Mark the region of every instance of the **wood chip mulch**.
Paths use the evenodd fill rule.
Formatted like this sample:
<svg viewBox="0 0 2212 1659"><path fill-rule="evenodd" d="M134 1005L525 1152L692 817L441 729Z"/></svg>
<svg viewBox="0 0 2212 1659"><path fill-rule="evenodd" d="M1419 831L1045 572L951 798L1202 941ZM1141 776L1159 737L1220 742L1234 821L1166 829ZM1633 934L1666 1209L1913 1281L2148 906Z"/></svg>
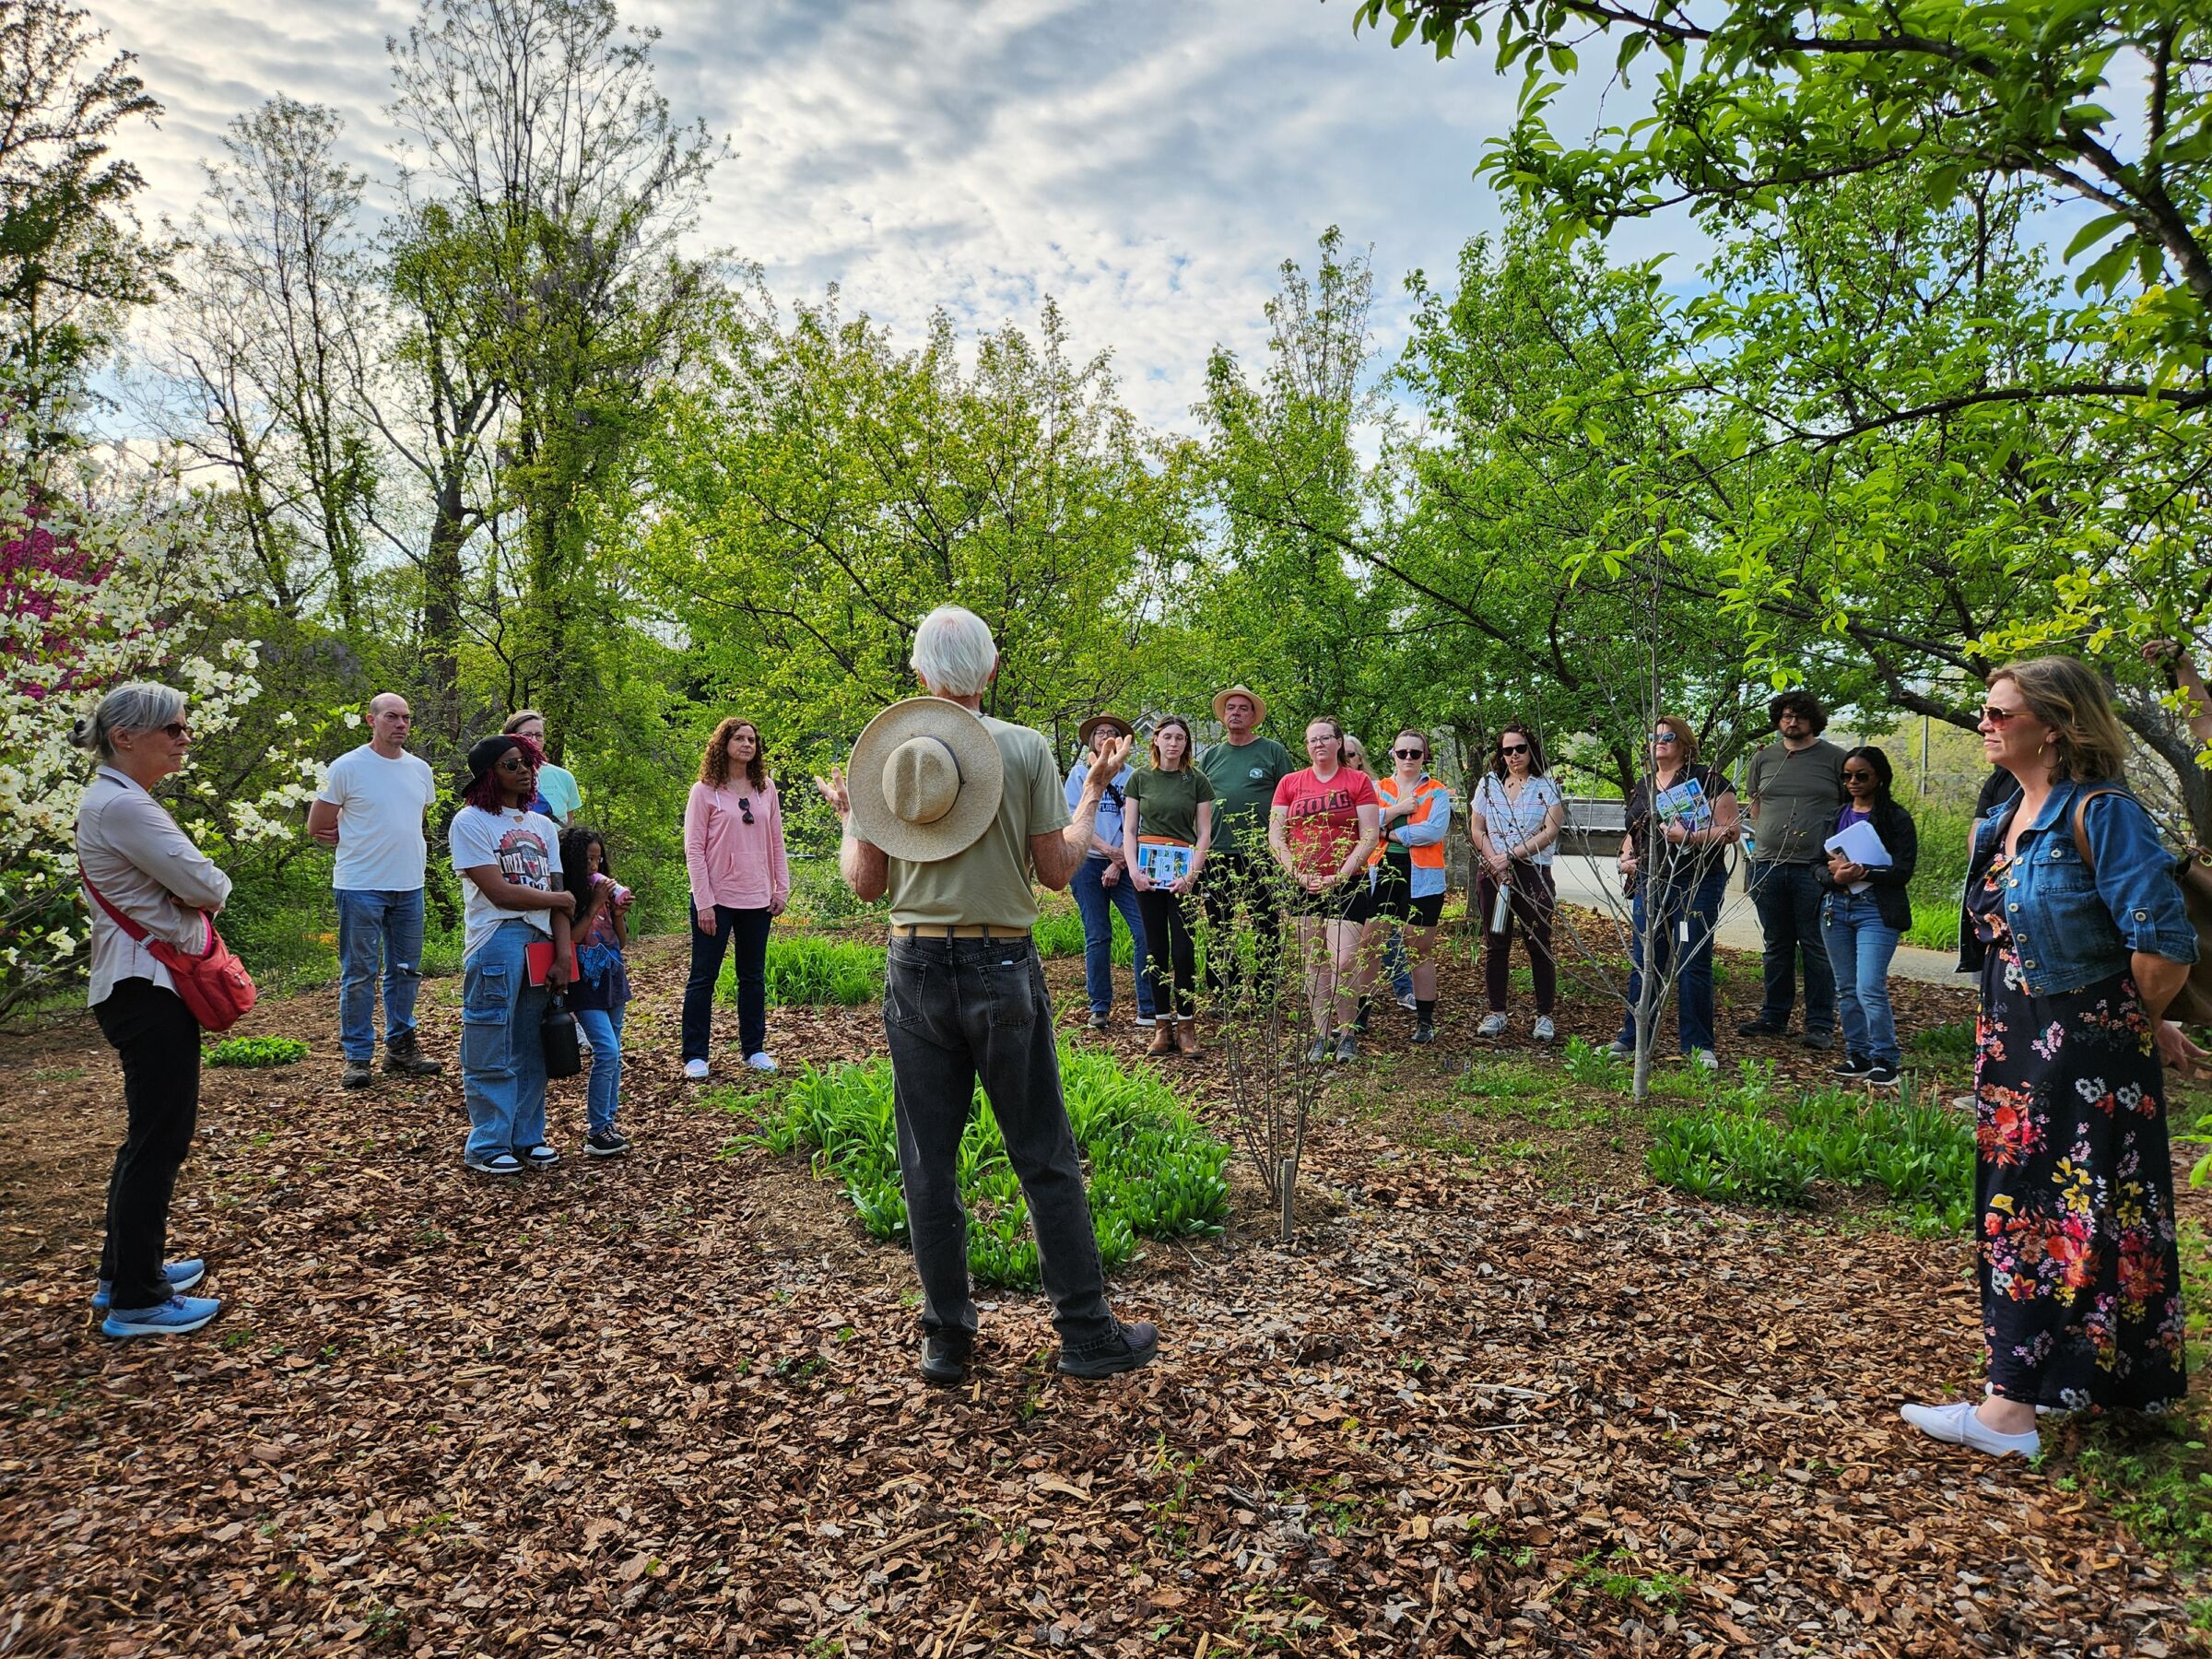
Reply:
<svg viewBox="0 0 2212 1659"><path fill-rule="evenodd" d="M2190 1648L2185 1586L2055 1476L1934 1446L1901 1428L1895 1405L1968 1388L1978 1343L1969 1243L1705 1206L1653 1187L1618 1159L1572 1192L1506 1160L1416 1148L1335 1094L1316 1130L1299 1244L1277 1244L1248 1176L1227 1239L1151 1244L1114 1288L1118 1311L1162 1325L1161 1361L1106 1385L1058 1380L1042 1301L1010 1294L989 1302L975 1380L949 1392L919 1382L909 1264L863 1238L841 1195L793 1160L724 1147L742 1125L674 1075L680 941L641 949L622 1120L636 1153L605 1164L581 1157L582 1082L555 1087L559 1170L499 1186L462 1170L454 980L425 987L425 1050L450 1062L444 1078L340 1091L333 991L267 1003L241 1030L306 1038L313 1057L276 1072L208 1071L198 1142L179 1185L171 1253L206 1254L223 1315L195 1338L109 1343L88 1310L102 1184L121 1108L113 1059L88 1019L0 1043L0 1653L826 1654L1994 1653L2151 1655ZM1464 965L1446 974L1444 1041L1411 1051L1393 1009L1372 1045L1394 1093L1447 1090L1482 1010ZM787 1066L877 1052L875 1011L772 1011L773 1042ZM1080 1018L1079 966L1052 964L1062 1021ZM1915 1018L1959 1018L1961 994L1916 987ZM1180 1073L1219 1118L1218 1070L1205 1057ZM1606 1036L1603 1009L1569 1005L1562 1027Z"/></svg>

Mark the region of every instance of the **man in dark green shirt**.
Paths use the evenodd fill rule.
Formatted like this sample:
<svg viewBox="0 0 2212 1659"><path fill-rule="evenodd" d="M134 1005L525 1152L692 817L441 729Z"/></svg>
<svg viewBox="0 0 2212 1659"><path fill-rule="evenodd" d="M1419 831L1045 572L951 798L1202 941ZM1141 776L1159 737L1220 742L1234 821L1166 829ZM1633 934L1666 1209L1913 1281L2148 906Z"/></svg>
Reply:
<svg viewBox="0 0 2212 1659"><path fill-rule="evenodd" d="M1197 767L1214 788L1212 846L1199 888L1211 936L1226 941L1241 911L1253 935L1259 982L1252 988L1264 996L1272 995L1278 966L1283 912L1276 888L1276 870L1266 845L1267 822L1277 784L1295 769L1288 752L1275 740L1257 735L1266 714L1265 700L1241 684L1219 691L1211 706L1227 736L1203 752ZM1235 992L1234 981L1220 972L1231 953L1218 947L1209 950L1208 988L1217 994Z"/></svg>
<svg viewBox="0 0 2212 1659"><path fill-rule="evenodd" d="M1803 1044L1814 1050L1831 1047L1837 1017L1834 979L1818 918L1823 896L1815 875L1845 799L1841 778L1843 750L1819 737L1827 724L1825 712L1813 694L1799 688L1778 695L1768 707L1779 741L1751 756L1743 791L1756 835L1749 885L1764 941L1762 1005L1759 1016L1736 1028L1742 1036L1785 1032L1794 996L1797 961L1802 957L1805 996Z"/></svg>

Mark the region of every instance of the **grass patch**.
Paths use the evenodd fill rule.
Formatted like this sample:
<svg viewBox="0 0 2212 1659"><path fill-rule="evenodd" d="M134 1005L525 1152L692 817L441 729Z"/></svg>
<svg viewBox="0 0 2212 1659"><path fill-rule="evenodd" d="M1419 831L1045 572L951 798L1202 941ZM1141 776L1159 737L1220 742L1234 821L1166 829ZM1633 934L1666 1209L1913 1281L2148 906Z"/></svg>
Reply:
<svg viewBox="0 0 2212 1659"><path fill-rule="evenodd" d="M1905 1045L1911 1053L1936 1060L1971 1061L1974 1054L1975 1043L1974 1024L1970 1021L1953 1021L1925 1029L1915 1033Z"/></svg>
<svg viewBox="0 0 2212 1659"><path fill-rule="evenodd" d="M886 973L886 948L880 945L794 933L772 935L767 947L765 968L767 1003L777 1006L807 1005L858 1006L881 999ZM737 994L734 964L726 963L718 987L721 1001L734 1003Z"/></svg>
<svg viewBox="0 0 2212 1659"><path fill-rule="evenodd" d="M1708 1082L1706 1097L1691 1106L1655 1113L1646 1168L1656 1181L1696 1195L1728 1202L1799 1208L1810 1203L1814 1182L1824 1180L1843 1187L1881 1186L1916 1232L1959 1231L1971 1223L1975 1147L1971 1126L1941 1104L1920 1103L1906 1088L1893 1095L1823 1089L1777 1100L1771 1065L1746 1062L1735 1085Z"/></svg>
<svg viewBox="0 0 2212 1659"><path fill-rule="evenodd" d="M300 1040L271 1036L228 1038L205 1048L202 1058L211 1066L257 1068L288 1065L305 1059L310 1053L310 1044Z"/></svg>
<svg viewBox="0 0 2212 1659"><path fill-rule="evenodd" d="M1059 1058L1069 1119L1088 1171L1089 1196L1101 1260L1110 1272L1132 1259L1137 1239L1218 1234L1227 1215L1229 1192L1222 1171L1230 1148L1207 1134L1154 1072L1125 1072L1107 1054L1062 1046ZM899 1180L889 1062L881 1059L819 1071L811 1068L750 1103L762 1114L759 1134L739 1139L777 1152L811 1151L817 1175L839 1179L870 1236L885 1242L908 1241L906 1206ZM958 1182L969 1217L970 1271L978 1284L1032 1288L1041 1281L1024 1199L996 1125L978 1089L958 1153Z"/></svg>
<svg viewBox="0 0 2212 1659"><path fill-rule="evenodd" d="M1082 957L1085 948L1081 917L1070 900L1064 905L1054 904L1041 913L1032 933L1041 958ZM1135 959L1134 939L1118 911L1109 909L1112 938L1112 962L1119 967L1131 967Z"/></svg>

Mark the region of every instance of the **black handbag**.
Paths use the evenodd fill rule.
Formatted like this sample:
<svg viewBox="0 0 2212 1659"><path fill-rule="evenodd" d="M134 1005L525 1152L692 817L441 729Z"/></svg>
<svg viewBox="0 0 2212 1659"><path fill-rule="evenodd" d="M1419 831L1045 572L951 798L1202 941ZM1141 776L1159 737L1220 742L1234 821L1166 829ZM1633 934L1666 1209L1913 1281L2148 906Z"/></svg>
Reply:
<svg viewBox="0 0 2212 1659"><path fill-rule="evenodd" d="M580 1074L582 1068L576 1022L560 993L555 992L548 999L541 1024L540 1035L547 1078L552 1080L572 1077Z"/></svg>

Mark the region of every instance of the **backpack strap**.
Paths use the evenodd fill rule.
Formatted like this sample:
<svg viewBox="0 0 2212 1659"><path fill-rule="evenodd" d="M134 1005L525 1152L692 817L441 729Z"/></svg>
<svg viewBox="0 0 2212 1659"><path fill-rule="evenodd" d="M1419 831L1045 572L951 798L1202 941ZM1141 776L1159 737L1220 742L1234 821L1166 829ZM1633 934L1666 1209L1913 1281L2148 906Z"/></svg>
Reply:
<svg viewBox="0 0 2212 1659"><path fill-rule="evenodd" d="M2078 855L2091 877L2095 877L2095 865L2086 832L2086 808L2092 800L2106 795L2129 796L2129 792L2121 788L2106 786L2088 791L2078 797L2071 819L2072 837Z"/></svg>

